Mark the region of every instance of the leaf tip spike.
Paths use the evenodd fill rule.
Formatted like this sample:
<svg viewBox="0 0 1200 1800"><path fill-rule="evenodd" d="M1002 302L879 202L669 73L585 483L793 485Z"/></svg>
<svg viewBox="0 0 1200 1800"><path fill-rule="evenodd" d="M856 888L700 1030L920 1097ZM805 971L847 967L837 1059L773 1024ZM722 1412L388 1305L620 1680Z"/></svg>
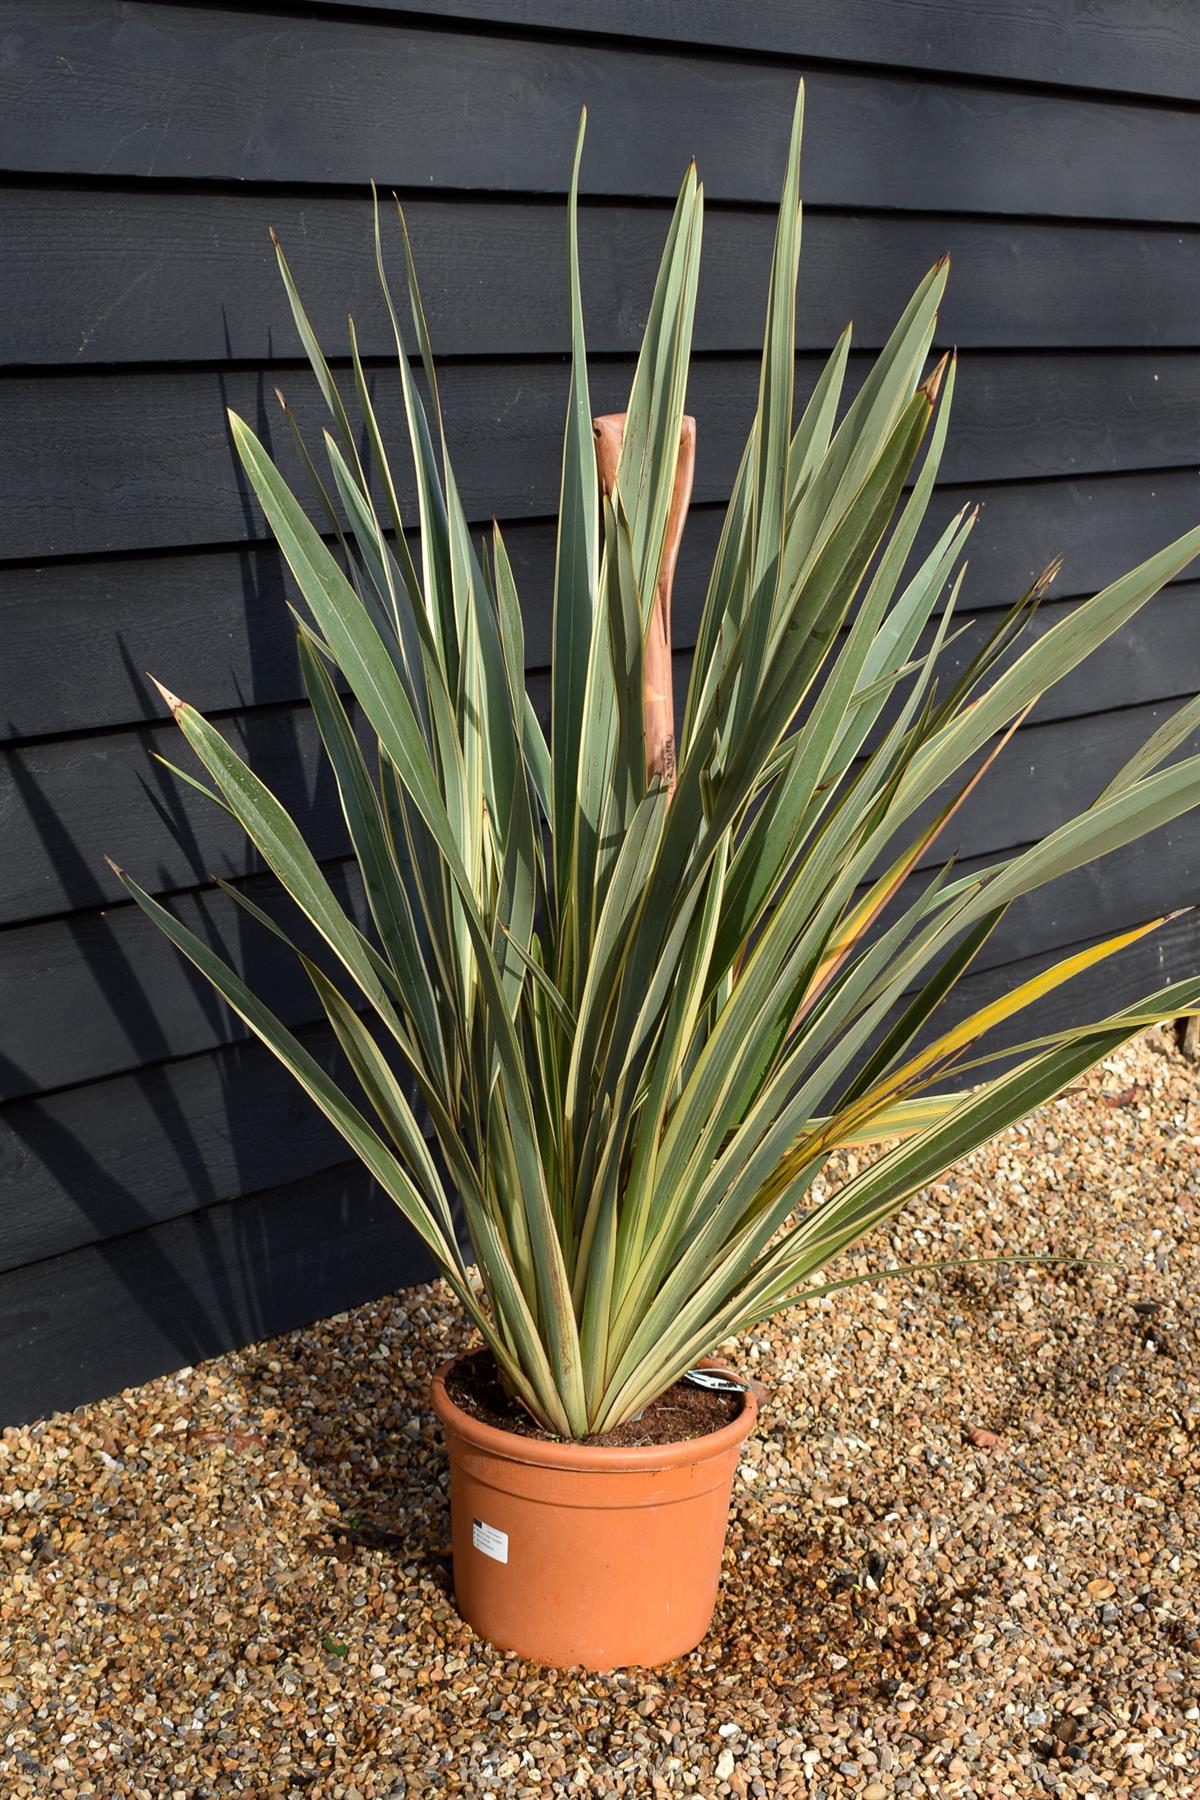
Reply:
<svg viewBox="0 0 1200 1800"><path fill-rule="evenodd" d="M176 714L184 704L181 699L146 671L148 678L157 689L171 713Z"/></svg>
<svg viewBox="0 0 1200 1800"><path fill-rule="evenodd" d="M942 356L932 371L919 386L917 391L924 394L931 405L935 403L947 367L950 359L948 353Z"/></svg>

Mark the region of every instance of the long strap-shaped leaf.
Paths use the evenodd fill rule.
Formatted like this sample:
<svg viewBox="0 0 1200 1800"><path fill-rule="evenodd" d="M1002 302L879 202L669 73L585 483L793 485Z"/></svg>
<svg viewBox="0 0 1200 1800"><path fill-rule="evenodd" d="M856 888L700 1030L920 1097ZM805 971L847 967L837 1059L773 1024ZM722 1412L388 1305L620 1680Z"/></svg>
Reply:
<svg viewBox="0 0 1200 1800"><path fill-rule="evenodd" d="M914 1135L842 1187L781 1240L764 1261L760 1274L743 1276L731 1290L728 1278L709 1277L712 1305L688 1308L688 1317L644 1366L608 1395L601 1423L625 1415L684 1372L698 1353L698 1345L716 1342L801 1296L813 1273L842 1248L897 1211L911 1195L971 1150L977 1148L1060 1091L1141 1029L1141 1024L1120 1023L1105 1035L1089 1036L1036 1058L965 1100L927 1130ZM1199 980L1186 986L1193 999L1200 996Z"/></svg>
<svg viewBox="0 0 1200 1800"><path fill-rule="evenodd" d="M275 797L213 727L198 712L164 689L160 689L188 743L215 779L231 811L296 904L305 913L385 1021L398 1024L392 996L359 932L345 913L294 821Z"/></svg>
<svg viewBox="0 0 1200 1800"><path fill-rule="evenodd" d="M980 1146L1051 1097L1142 1029L1141 1024L1117 1020L1106 1034L1086 1033L1027 1061L964 1098L948 1116L889 1151L860 1174L847 1181L781 1240L770 1259L777 1270L808 1274L850 1232L856 1237L894 1212L909 1197L969 1151ZM1199 979L1176 989L1194 1002L1200 994Z"/></svg>
<svg viewBox="0 0 1200 1800"><path fill-rule="evenodd" d="M447 1275L457 1286L462 1284L462 1262L457 1246L417 1191L407 1173L317 1061L245 985L225 961L115 864L109 865L138 905L220 992L232 1009L287 1067L408 1218Z"/></svg>
<svg viewBox="0 0 1200 1800"><path fill-rule="evenodd" d="M801 231L799 176L805 87L801 81L796 97L770 277L755 436L747 575L750 594L755 596L748 636L733 685L730 710L731 729L735 735L745 731L761 680L762 664L775 615L777 595L783 580L783 550L787 520L788 456L792 427L795 353L796 287Z"/></svg>
<svg viewBox="0 0 1200 1800"><path fill-rule="evenodd" d="M359 746L328 671L309 633L301 631L298 636L301 673L321 737L335 774L344 813L363 879L369 906L398 979L428 1070L442 1069L445 1064L445 1049L434 991L402 877L391 855L378 801Z"/></svg>
<svg viewBox="0 0 1200 1800"><path fill-rule="evenodd" d="M555 891L561 909L570 886L582 710L592 639L598 563L598 503L580 283L578 243L578 187L587 113L583 112L578 133L569 196L569 234L571 370L563 451L553 606L551 749L553 772Z"/></svg>

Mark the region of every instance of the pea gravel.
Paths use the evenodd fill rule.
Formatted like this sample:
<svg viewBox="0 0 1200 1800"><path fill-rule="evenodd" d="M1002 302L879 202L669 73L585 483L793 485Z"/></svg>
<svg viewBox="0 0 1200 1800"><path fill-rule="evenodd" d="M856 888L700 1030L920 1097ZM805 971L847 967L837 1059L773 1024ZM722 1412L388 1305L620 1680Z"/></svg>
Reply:
<svg viewBox="0 0 1200 1800"><path fill-rule="evenodd" d="M1050 1251L1113 1258L1114 1267L978 1269L862 1288L802 1307L737 1346L741 1367L770 1393L736 1484L721 1600L711 1637L689 1658L664 1670L599 1676L542 1671L478 1643L452 1609L443 1452L423 1393L430 1368L466 1339L443 1287L420 1288L3 1436L0 1458L0 1795L192 1800L229 1795L375 1800L430 1793L527 1800L553 1795L838 1796L1188 1796L1200 1793L1198 1264L1200 1197L1198 1074L1157 1031L1110 1060L1086 1085L976 1156L865 1248L860 1267L941 1255Z"/></svg>

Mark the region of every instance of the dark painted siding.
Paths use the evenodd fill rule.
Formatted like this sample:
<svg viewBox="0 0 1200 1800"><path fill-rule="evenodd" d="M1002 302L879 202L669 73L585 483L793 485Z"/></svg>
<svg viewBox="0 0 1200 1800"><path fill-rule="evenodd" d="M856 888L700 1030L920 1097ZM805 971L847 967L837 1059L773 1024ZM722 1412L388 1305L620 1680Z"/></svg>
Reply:
<svg viewBox="0 0 1200 1800"><path fill-rule="evenodd" d="M525 603L533 693L544 702L552 525L564 387L564 187L579 105L591 111L581 235L597 409L622 404L670 202L685 158L698 156L710 201L690 405L700 419L699 471L676 600L682 666L755 387L755 341L791 94L799 72L810 75L798 364L802 384L850 314L859 352L877 347L922 270L945 248L955 261L942 336L965 352L939 515L980 499L967 610L985 624L1057 550L1068 559L1046 622L1200 517L1200 17L1177 0L885 0L617 1L586 11L561 0L400 0L303 6L0 0L1 358L7 369L0 451L0 719L9 742L2 779L0 1150L0 1421L31 1416L355 1302L427 1272L399 1218L346 1163L340 1141L123 898L100 857L112 851L248 966L319 1056L331 1054L326 1032L269 941L249 940L207 884L213 870L269 894L242 842L151 760L172 738L141 672L148 668L219 720L306 822L333 878L356 900L336 807L302 710L278 563L235 470L223 418L232 403L282 445L272 389L281 385L303 419L317 415L265 234L276 225L330 349L352 308L385 424L397 415L370 258L368 180L402 190L416 241L468 512L505 521ZM1194 571L1040 707L956 824L964 866L1030 841L1099 790L1136 743L1200 680ZM1198 897L1200 827L1187 821L1018 909L989 945L963 1001L985 999L1070 946ZM1200 962L1200 930L1183 917L1104 976L1054 997L1046 1022L1082 1015Z"/></svg>

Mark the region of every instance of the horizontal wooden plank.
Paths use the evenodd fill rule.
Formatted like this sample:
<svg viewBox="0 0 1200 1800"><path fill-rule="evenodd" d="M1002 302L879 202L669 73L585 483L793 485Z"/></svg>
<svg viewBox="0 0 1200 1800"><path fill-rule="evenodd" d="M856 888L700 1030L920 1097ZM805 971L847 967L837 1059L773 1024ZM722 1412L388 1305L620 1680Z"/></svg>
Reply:
<svg viewBox="0 0 1200 1800"><path fill-rule="evenodd" d="M197 766L170 720L129 733L81 737L11 752L0 770L0 812L14 845L33 860L11 863L0 905L11 919L123 898L123 892L102 860L112 855L150 887L178 888L206 881L212 875L242 874L254 866L237 823L153 760L156 751L185 767ZM319 858L340 854L346 842L335 789L306 709L274 709L221 722L225 735L290 811Z"/></svg>
<svg viewBox="0 0 1200 1800"><path fill-rule="evenodd" d="M6 1199L5 1227L0 1247L0 1271L121 1235L269 1187L303 1178L346 1161L346 1145L283 1067L256 1041L240 1041L218 1049L0 1107L0 1174ZM301 1027L304 1046L328 1068L339 1067L327 1027Z"/></svg>
<svg viewBox="0 0 1200 1800"><path fill-rule="evenodd" d="M2 195L8 278L0 295L0 361L18 365L268 361L298 356L300 348L268 238L269 223L279 232L321 341L344 345L346 314L353 313L363 355L390 355L394 341L374 271L370 202L358 197L155 186L109 191L90 186L13 186ZM809 211L804 226L796 346L820 350L853 318L859 345L881 345L920 275L946 250L954 262L941 333L962 348L1195 346L1199 340L1195 295L1200 286L1200 230L1174 227L1072 225L895 214L858 215ZM405 205L436 349L441 355L562 353L569 350L565 210L560 202L416 197ZM629 353L638 347L670 214L669 207L595 201L580 210L581 261L589 346L593 353ZM775 219L766 211L711 206L706 221L695 336L697 351L748 350L760 343Z"/></svg>
<svg viewBox="0 0 1200 1800"><path fill-rule="evenodd" d="M11 376L6 384L6 432L0 444L0 489L9 499L0 527L0 556L12 559L235 542L266 531L235 463L224 412L231 405L275 445L281 466L299 487L303 479L272 394L279 370ZM1196 465L1196 420L1200 413L1200 354L1179 350L1136 353L974 353L962 361L943 479L962 483ZM457 478L469 518L552 516L557 509L565 369L557 362L453 363L443 371L443 396ZM699 358L693 366L687 402L699 421L695 499L701 503L727 497L758 392L756 361L748 358ZM413 512L410 473L399 452L402 438L395 378L379 369L373 376L384 439L395 446L396 478L409 517ZM595 411L618 410L627 399L631 365L617 359L594 366L591 393ZM321 415L307 370L282 377L297 415L318 444ZM797 358L800 395L816 380L820 358ZM867 359L854 358L853 381L863 378Z"/></svg>
<svg viewBox="0 0 1200 1800"><path fill-rule="evenodd" d="M15 1046L0 1097L14 1098L213 1048L242 1035L208 988L133 904L127 903L10 929L0 934L0 1003ZM1092 800L1172 707L1139 706L1095 717L1027 727L965 805L925 862L932 867L953 853L961 861L1000 853L1034 841ZM1145 874L1142 905L1133 908L1114 856L1099 873L1064 888L1055 912L1039 899L1032 920L1043 946L1086 935L1107 891L1120 898L1114 926L1191 902L1200 873L1200 814L1168 832L1157 849L1131 847L1120 854ZM170 903L202 937L219 943L291 1025L311 1021L320 1010L277 940L255 927L213 889L181 892ZM272 886L266 880L250 884L250 892L273 909ZM356 892L345 864L330 865L331 877ZM1003 957L1006 938L998 935L991 953Z"/></svg>
<svg viewBox="0 0 1200 1800"><path fill-rule="evenodd" d="M427 1278L433 1273L424 1248L391 1202L369 1183L356 1165L344 1167L0 1275L0 1423L20 1423L296 1327Z"/></svg>
<svg viewBox="0 0 1200 1800"><path fill-rule="evenodd" d="M255 866L238 825L153 760L157 754L186 768L194 767L190 752L155 695L156 723L71 737L58 743L47 737L11 750L0 769L0 815L11 862L0 904L0 925L122 900L122 891L103 859L111 855L153 888L179 890L204 881L214 872L228 878L252 872ZM1038 721L1077 719L1076 734L1085 739L1090 729L1084 716L1109 708L1168 701L1200 690L1200 641L1195 630L1197 588L1183 582L1144 610L1039 704ZM289 705L220 716L220 729L294 816L319 858L342 855L347 840L340 808L306 705ZM184 643L152 665L155 675L195 705ZM943 663L946 680L965 666L995 621L984 615L977 628L950 646ZM703 590L695 584L676 624L677 643L688 644ZM548 710L547 675L537 671L528 682L538 712ZM1041 632L1063 616L1071 603L1047 604L1034 628ZM677 705L682 708L689 669L682 658L676 676ZM77 662L74 680L87 681L86 662ZM71 670L55 672L71 692ZM1097 723L1097 747L1106 741L1104 724ZM964 622L974 617L969 603L959 612Z"/></svg>
<svg viewBox="0 0 1200 1800"><path fill-rule="evenodd" d="M291 619L283 603L286 588L273 546L0 568L0 736L41 737L162 718L161 703L143 673L152 670L206 712L294 700L300 696ZM1200 519L1200 479L1194 469L941 490L930 512L930 532L972 499L983 507L973 535L963 607L968 616L1010 602L1055 553L1067 559L1055 593L1085 595L1181 535ZM523 601L528 660L535 668L549 662L554 531L551 523L513 522L504 532ZM692 641L722 519L719 507L694 506L685 532L672 607L676 642ZM1147 626L1158 624L1154 607L1140 617ZM1139 684L1136 699L1160 698ZM53 634L55 655L46 655L47 632Z"/></svg>
<svg viewBox="0 0 1200 1800"><path fill-rule="evenodd" d="M0 935L0 987L12 1026L10 1060L0 1073L0 1099L19 1097L231 1043L247 1035L206 982L134 905L126 904ZM312 1023L322 1009L286 947L211 886L170 897L172 909L200 937L229 958L272 1009L290 1026ZM319 941L268 876L245 882L245 891L282 924L310 954L320 955ZM345 864L328 863L325 868L335 890L359 919L357 874Z"/></svg>
<svg viewBox="0 0 1200 1800"><path fill-rule="evenodd" d="M581 103L589 105L592 138L583 177L586 192L658 196L673 193L692 154L714 198L775 200L800 61L748 59L621 43L522 37L343 13L298 16L276 11L91 0L48 0L38 9L3 0L8 77L0 117L0 166L19 171L323 183L563 192ZM822 70L810 81L805 186L807 199L828 204L1197 221L1200 197L1191 175L1200 142L1200 114L1186 108L845 69Z"/></svg>
<svg viewBox="0 0 1200 1800"><path fill-rule="evenodd" d="M999 6L990 0L808 0L801 9L791 0L755 0L754 6L730 5L727 0L689 0L684 13L676 0L611 0L587 14L586 32L786 56L975 75L1167 97L1200 99L1200 45L1180 0L1114 0L1081 8L1074 0L1040 0L1035 8L1016 0ZM443 24L458 20L558 32L579 32L582 20L572 0L368 0L372 12L429 17ZM323 5L361 8L362 0L323 0Z"/></svg>

